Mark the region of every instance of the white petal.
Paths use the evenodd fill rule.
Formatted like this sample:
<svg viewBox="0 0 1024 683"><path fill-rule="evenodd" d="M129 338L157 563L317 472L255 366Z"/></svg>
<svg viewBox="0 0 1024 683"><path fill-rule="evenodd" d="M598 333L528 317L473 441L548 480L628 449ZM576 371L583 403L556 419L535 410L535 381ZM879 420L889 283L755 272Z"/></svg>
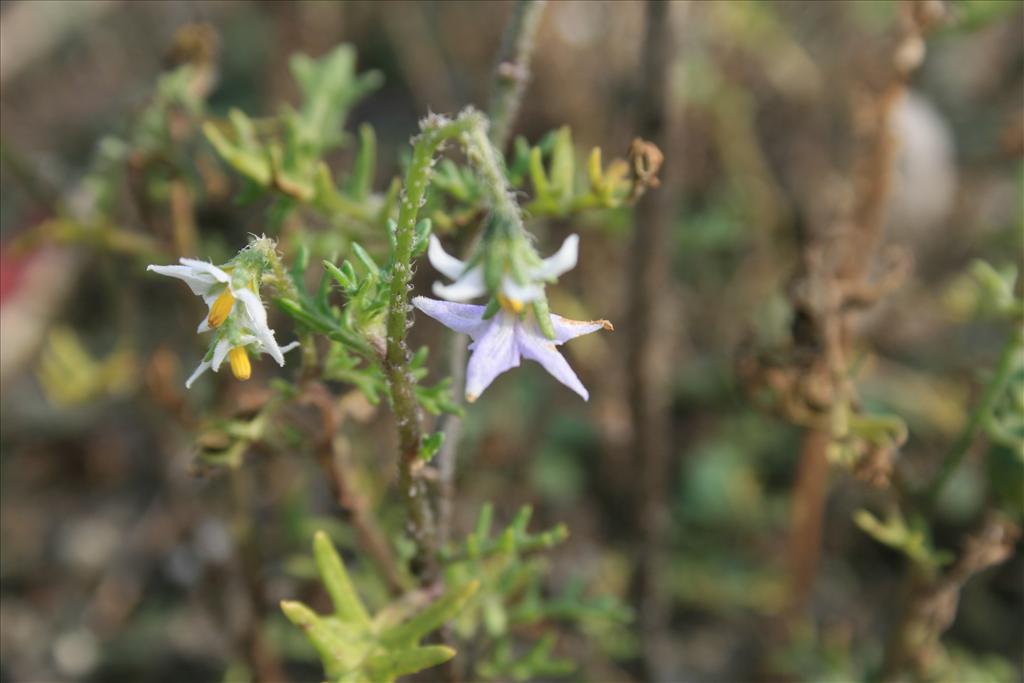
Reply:
<svg viewBox="0 0 1024 683"><path fill-rule="evenodd" d="M211 360L209 364L214 372L218 372L221 365L228 354L232 346L228 339L222 338L215 347Z"/></svg>
<svg viewBox="0 0 1024 683"><path fill-rule="evenodd" d="M188 267L198 274L204 274L209 276L216 281L223 283L228 283L231 279L229 274L220 268L211 263L199 260L184 258L180 258L179 262Z"/></svg>
<svg viewBox="0 0 1024 683"><path fill-rule="evenodd" d="M471 335L475 340L491 323L482 319L486 307L478 305L456 303L432 299L421 296L412 298L412 304L426 314L456 332Z"/></svg>
<svg viewBox="0 0 1024 683"><path fill-rule="evenodd" d="M537 362L542 365L547 372L560 382L577 393L585 400L589 400L589 393L564 357L556 348L555 342L544 337L534 326L519 325L516 329L516 342L518 350L523 357Z"/></svg>
<svg viewBox="0 0 1024 683"><path fill-rule="evenodd" d="M204 360L198 365L196 369L188 379L185 384L187 389L191 387L195 380L212 366L209 362Z"/></svg>
<svg viewBox="0 0 1024 683"><path fill-rule="evenodd" d="M294 349L299 347L300 345L299 341L294 341L280 348L282 353L286 353Z"/></svg>
<svg viewBox="0 0 1024 683"><path fill-rule="evenodd" d="M252 291L246 288L236 289L231 290L234 297L243 303L247 317L254 327L266 328L268 326L266 311L259 296Z"/></svg>
<svg viewBox="0 0 1024 683"><path fill-rule="evenodd" d="M541 297L544 293L544 289L542 285L532 283L525 285L521 285L514 280L510 275L504 275L501 285L502 293L511 300L523 303L528 303Z"/></svg>
<svg viewBox="0 0 1024 683"><path fill-rule="evenodd" d="M234 295L244 305L245 317L243 324L255 337L259 343L261 352L269 354L280 366L284 365L283 353L276 341L274 331L269 328L266 312L258 295L248 289L234 290Z"/></svg>
<svg viewBox="0 0 1024 683"><path fill-rule="evenodd" d="M214 329L210 327L209 322L208 316L203 318L196 331L198 335Z"/></svg>
<svg viewBox="0 0 1024 683"><path fill-rule="evenodd" d="M475 401L497 376L510 369L519 366L520 358L515 340L516 318L504 312L500 312L491 319L486 329L476 342L469 347L472 352L467 368L466 383L466 399L470 402Z"/></svg>
<svg viewBox="0 0 1024 683"><path fill-rule="evenodd" d="M576 266L578 257L579 237L575 234L571 234L563 243L559 250L552 256L543 260L542 265L530 272L531 279L544 280L553 280Z"/></svg>
<svg viewBox="0 0 1024 683"><path fill-rule="evenodd" d="M487 290L481 266L475 266L463 274L460 278L450 285L445 285L436 281L433 286L434 294L450 301L463 302L484 295Z"/></svg>
<svg viewBox="0 0 1024 683"><path fill-rule="evenodd" d="M571 339L587 334L591 333L600 329L612 330L613 328L610 322L606 320L580 321L569 319L552 313L550 317L555 334L555 343L560 345Z"/></svg>
<svg viewBox="0 0 1024 683"><path fill-rule="evenodd" d="M432 233L429 238L428 258L433 267L451 280L456 280L463 274L466 269L466 263L448 254L443 248L439 239Z"/></svg>
<svg viewBox="0 0 1024 683"><path fill-rule="evenodd" d="M181 265L171 265L167 266L153 265L148 265L147 270L163 275L183 280L194 294L204 296L208 294L211 289L217 285L217 281L212 277L202 273L198 273L193 269L189 267Z"/></svg>

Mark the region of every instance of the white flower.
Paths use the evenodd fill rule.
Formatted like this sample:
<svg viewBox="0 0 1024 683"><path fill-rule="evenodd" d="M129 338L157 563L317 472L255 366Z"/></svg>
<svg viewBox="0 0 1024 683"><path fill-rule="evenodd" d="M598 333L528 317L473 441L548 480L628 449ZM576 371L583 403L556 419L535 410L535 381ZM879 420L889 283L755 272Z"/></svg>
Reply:
<svg viewBox="0 0 1024 683"><path fill-rule="evenodd" d="M559 276L575 267L577 262L579 239L577 234L569 235L555 254L536 265L525 269L526 284L520 284L509 272L504 275L501 282L501 295L517 305L528 303L543 296L543 283L554 280ZM436 281L433 286L434 294L450 301L464 302L487 294L483 265L479 263L467 268L467 264L447 253L436 236L431 234L427 258L437 270L454 282L448 286Z"/></svg>
<svg viewBox="0 0 1024 683"><path fill-rule="evenodd" d="M237 299L242 305L234 316L229 330L222 330L212 350L186 383L186 388L209 367L217 371L225 357L229 355L233 372L240 379L248 379L251 371L246 347L257 353L268 353L280 366L284 365L284 353L297 345L296 341L282 349L276 341L274 331L269 328L266 311L256 289L257 275L240 268L233 268L231 272L200 260L180 258L180 265L148 265L147 270L184 281L195 295L201 296L209 307L209 313L198 326L197 334L220 328L232 317Z"/></svg>
<svg viewBox="0 0 1024 683"><path fill-rule="evenodd" d="M469 402L475 401L497 376L519 365L521 358L537 361L552 376L588 401L589 393L556 347L573 338L602 329L613 330L611 323L605 320L578 321L551 314L550 319L554 333L554 339L545 338L532 314L521 315L503 308L491 318L484 319L485 306L446 302L420 296L412 299L413 306L457 332L470 335L472 342L468 348L473 352L468 363L466 377L466 397Z"/></svg>
<svg viewBox="0 0 1024 683"><path fill-rule="evenodd" d="M249 334L243 334L232 340L226 335L222 336L216 343L208 357L202 361L186 382L186 388L190 388L193 382L208 369L218 372L225 358L227 357L233 374L238 379L243 381L249 378L251 373L251 365L248 355L250 351L258 354L267 353L274 355L256 336ZM284 366L283 354L299 346L299 342L295 341L283 347L275 347L278 354L282 354L278 364Z"/></svg>

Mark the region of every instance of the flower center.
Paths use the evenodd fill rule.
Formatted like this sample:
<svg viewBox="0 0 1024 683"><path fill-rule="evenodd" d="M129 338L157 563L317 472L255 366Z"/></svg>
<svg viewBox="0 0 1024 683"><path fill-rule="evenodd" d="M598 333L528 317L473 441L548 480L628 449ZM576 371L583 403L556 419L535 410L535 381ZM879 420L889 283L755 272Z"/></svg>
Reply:
<svg viewBox="0 0 1024 683"><path fill-rule="evenodd" d="M229 353L229 361L232 372L237 379L243 381L248 379L251 375L251 367L250 360L244 346L238 346L231 349Z"/></svg>
<svg viewBox="0 0 1024 683"><path fill-rule="evenodd" d="M208 324L214 329L224 323L231 311L235 300L229 286L225 288L215 301L210 310L208 317Z"/></svg>
<svg viewBox="0 0 1024 683"><path fill-rule="evenodd" d="M521 313L524 307L523 302L515 299L511 299L499 292L497 296L499 303L503 308L516 314Z"/></svg>

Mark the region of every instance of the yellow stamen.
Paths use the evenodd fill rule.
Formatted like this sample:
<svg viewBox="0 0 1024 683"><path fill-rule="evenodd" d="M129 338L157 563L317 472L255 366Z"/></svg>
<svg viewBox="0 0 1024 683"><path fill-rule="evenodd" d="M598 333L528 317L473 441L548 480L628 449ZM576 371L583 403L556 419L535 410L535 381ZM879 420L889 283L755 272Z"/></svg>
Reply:
<svg viewBox="0 0 1024 683"><path fill-rule="evenodd" d="M505 297L503 293L498 293L498 300L502 307L517 314L523 311L524 305L521 301Z"/></svg>
<svg viewBox="0 0 1024 683"><path fill-rule="evenodd" d="M232 372L237 379L243 381L249 379L251 375L251 364L247 352L243 346L239 346L231 349L229 353L229 361Z"/></svg>
<svg viewBox="0 0 1024 683"><path fill-rule="evenodd" d="M225 287L224 291L218 296L210 310L208 318L208 323L211 327L215 328L224 323L231 311L234 303L234 298L229 287Z"/></svg>

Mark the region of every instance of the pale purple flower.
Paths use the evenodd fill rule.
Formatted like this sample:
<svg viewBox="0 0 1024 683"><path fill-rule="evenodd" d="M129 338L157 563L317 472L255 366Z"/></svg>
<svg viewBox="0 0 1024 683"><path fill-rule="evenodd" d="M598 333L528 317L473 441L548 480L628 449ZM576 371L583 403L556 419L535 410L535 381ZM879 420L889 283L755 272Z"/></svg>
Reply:
<svg viewBox="0 0 1024 683"><path fill-rule="evenodd" d="M456 332L467 334L473 339L469 347L472 353L468 364L466 378L466 399L471 403L502 373L519 365L522 357L540 363L549 374L588 401L589 393L556 347L571 339L602 329L614 329L607 320L577 321L551 314L550 319L555 335L555 339L548 339L541 331L532 313L521 315L502 309L489 319L483 319L485 306L449 302L418 296L411 301L417 308Z"/></svg>
<svg viewBox="0 0 1024 683"><path fill-rule="evenodd" d="M549 258L541 260L538 265L525 268L526 284L520 284L507 272L501 280L501 292L507 299L521 303L528 303L543 296L543 283L555 280L561 275L575 267L577 262L579 241L578 235L573 234L566 238L559 250ZM487 294L483 266L479 263L467 268L467 264L447 253L436 236L431 234L428 251L428 260L437 270L454 282L448 286L436 281L433 286L434 294L449 301L464 302Z"/></svg>

